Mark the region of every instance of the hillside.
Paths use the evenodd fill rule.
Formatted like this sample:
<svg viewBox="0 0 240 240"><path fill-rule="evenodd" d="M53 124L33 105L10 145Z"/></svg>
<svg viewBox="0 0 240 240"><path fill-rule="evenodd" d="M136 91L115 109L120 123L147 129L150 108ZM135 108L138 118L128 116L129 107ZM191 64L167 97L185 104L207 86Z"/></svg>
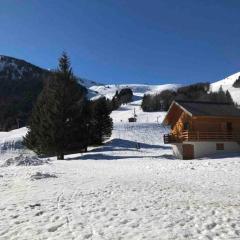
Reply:
<svg viewBox="0 0 240 240"><path fill-rule="evenodd" d="M23 60L18 59L6 56L0 55L0 122L0 130L5 131L11 130L20 127L25 126L29 117L31 113L32 109L37 97L41 91L43 87L43 82L50 78L51 72L45 69L41 68ZM87 80L83 80L79 78L78 80L81 85L88 87L96 84L95 82L91 82Z"/></svg>
<svg viewBox="0 0 240 240"><path fill-rule="evenodd" d="M171 146L163 144L163 135L170 130L161 124L166 112L143 112L140 106L142 95L146 92L154 93L167 88L176 88L176 85L167 85L151 86L139 85L128 85L90 86L97 96L103 95L110 97L120 88L131 86L135 97L134 101L121 107L111 113L114 125L113 133L111 139L102 146L89 148L89 152L67 155L65 161L56 161L55 156L49 160L41 159L32 165L31 161L21 162L21 166L16 166L17 160L5 161L10 157L22 155L31 157L32 153L23 149L21 142L23 137L26 133L26 128L0 133L0 165L5 164L1 169L0 206L2 213L0 217L0 238L5 239L50 239L121 239L125 240L132 239L162 239L239 239L240 234L239 221L240 182L239 169L239 156L234 154L213 156L209 158L185 161L175 159L172 153ZM137 115L137 123L129 123L128 118L133 116L134 110ZM227 81L224 86L232 84ZM141 148L137 150L137 142Z"/></svg>
<svg viewBox="0 0 240 240"><path fill-rule="evenodd" d="M38 67L25 61L10 57L4 56L0 56L0 118L0 130L8 130L23 126L25 125L28 118L32 109L33 104L41 90L43 85L43 79L46 79L50 74L48 71Z"/></svg>
<svg viewBox="0 0 240 240"><path fill-rule="evenodd" d="M32 64L23 60L14 58L8 56L0 55L0 80L2 81L6 79L9 81L26 80L32 80L32 82L35 78L39 78L43 73L48 73L48 71Z"/></svg>
<svg viewBox="0 0 240 240"><path fill-rule="evenodd" d="M166 84L156 85L136 84L122 84L116 85L104 85L90 86L92 87L88 88L96 93L96 96L94 97L104 96L110 99L115 95L116 91L118 91L124 88L131 88L133 92L134 98L134 100L138 100L142 98L145 93L149 93L152 94L163 91L163 90L170 89L174 90L180 86L179 84Z"/></svg>
<svg viewBox="0 0 240 240"><path fill-rule="evenodd" d="M240 88L235 88L233 87L233 83L239 78L240 74L240 72L239 72L225 78L225 79L215 82L211 84L211 90L214 91L218 91L221 86L222 86L223 90L226 91L228 90L230 93L234 101L235 102L239 104L240 104Z"/></svg>
<svg viewBox="0 0 240 240"><path fill-rule="evenodd" d="M25 126L30 115L34 103L43 86L43 81L46 80L50 76L51 72L45 69L41 68L23 60L18 59L11 57L0 55L0 113L1 111L0 120L0 130L7 131L20 127ZM174 89L178 86L174 84L156 85L128 84L122 85L106 85L78 77L77 79L80 85L87 89L88 94L88 98L92 99L104 96L108 98L112 98L116 91L129 86L134 91L134 100L140 100L144 93L149 92L153 93L167 89Z"/></svg>
<svg viewBox="0 0 240 240"><path fill-rule="evenodd" d="M48 78L51 73L47 70L34 65L23 60L18 59L6 56L0 55L0 130L6 131L20 127L25 126L30 115L34 103L43 86L43 80ZM82 78L77 78L80 84L88 90L88 98L93 99L103 96L111 99L115 94L115 93L123 88L132 88L134 96L133 101L141 100L145 93L155 94L167 89L175 90L181 85L173 84L152 85L140 84L130 84L110 85L106 85ZM228 89L232 96L234 101L240 104L240 89L232 86L234 82L240 75L240 73L236 73L224 79L211 84L211 91L218 91L221 85L225 91Z"/></svg>
<svg viewBox="0 0 240 240"><path fill-rule="evenodd" d="M142 112L139 101L135 101L122 107L111 114L114 122L114 128L112 137L104 146L91 148L88 153L68 155L65 161L57 161L54 157L48 163L43 161L36 166L15 166L13 160L13 165L1 168L0 203L1 214L0 219L0 239L104 239L108 240L117 239L165 239L239 239L240 233L239 221L240 181L238 156L221 156L192 161L186 161L178 160L173 157L171 147L163 144L163 134L169 130L159 124L165 116L165 112L156 112L150 113ZM25 133L25 128L7 133L2 133L2 137L10 141L19 140L20 135ZM128 123L127 118L132 115L134 107L139 120L135 123ZM9 158L10 154L0 154L0 163L4 163L5 155ZM136 143L140 143L140 149L136 149ZM14 153L19 154L19 150Z"/></svg>

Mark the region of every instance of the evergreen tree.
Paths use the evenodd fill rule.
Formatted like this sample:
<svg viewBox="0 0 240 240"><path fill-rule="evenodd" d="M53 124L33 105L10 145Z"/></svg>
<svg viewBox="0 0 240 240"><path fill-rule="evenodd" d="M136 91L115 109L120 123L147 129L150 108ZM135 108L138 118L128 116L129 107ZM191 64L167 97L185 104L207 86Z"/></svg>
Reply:
<svg viewBox="0 0 240 240"><path fill-rule="evenodd" d="M226 95L226 99L227 103L232 103L233 105L234 102L231 95L229 91L227 90L225 94Z"/></svg>
<svg viewBox="0 0 240 240"><path fill-rule="evenodd" d="M210 87L209 83L198 83L193 85L185 86L180 88L175 91L167 90L165 90L160 93L152 95L150 94L144 94L141 106L144 112L145 111L159 111L163 110L167 111L169 107L173 100L194 101L206 101L220 103L227 103L234 104L231 95L228 90L225 92L221 85L217 92L209 92L210 88Z"/></svg>
<svg viewBox="0 0 240 240"><path fill-rule="evenodd" d="M79 108L79 111L77 117L75 118L73 131L72 134L72 143L69 147L69 150L72 152L80 151L85 150L83 151L87 152L87 147L91 144L90 137L90 127L91 115L90 102L88 101L84 98L82 101L81 108Z"/></svg>
<svg viewBox="0 0 240 240"><path fill-rule="evenodd" d="M121 90L117 96L118 100L120 104L121 106L121 104L125 104L131 102L133 97L133 91L129 88L125 88L121 89Z"/></svg>
<svg viewBox="0 0 240 240"><path fill-rule="evenodd" d="M58 159L64 159L64 155L73 144L76 141L73 134L76 129L76 120L79 119L79 116L85 94L82 87L77 82L72 72L70 65L70 61L65 52L59 60L59 67L53 76L45 85L43 90L38 99L31 118L29 127L29 131L25 139L25 145L39 154L56 154Z"/></svg>
<svg viewBox="0 0 240 240"><path fill-rule="evenodd" d="M240 88L240 75L237 80L233 83L233 87L238 88Z"/></svg>
<svg viewBox="0 0 240 240"><path fill-rule="evenodd" d="M111 109L113 110L117 110L118 109L120 105L117 97L115 96L114 96L111 101Z"/></svg>
<svg viewBox="0 0 240 240"><path fill-rule="evenodd" d="M113 126L112 120L110 116L110 111L109 111L107 102L105 97L101 97L103 98L98 99L93 102L92 103L92 119L90 125L91 134L90 132L91 140L91 142L95 144L101 144L107 139L111 136L111 134Z"/></svg>

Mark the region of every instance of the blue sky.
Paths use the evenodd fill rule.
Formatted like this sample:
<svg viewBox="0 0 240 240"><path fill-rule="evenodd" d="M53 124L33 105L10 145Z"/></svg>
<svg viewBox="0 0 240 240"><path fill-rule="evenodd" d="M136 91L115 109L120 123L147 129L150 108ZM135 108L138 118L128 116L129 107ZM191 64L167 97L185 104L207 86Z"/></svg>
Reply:
<svg viewBox="0 0 240 240"><path fill-rule="evenodd" d="M151 84L172 83L213 82L236 72L240 71L240 0L234 0L90 0L1 0L0 15L0 54L7 55L23 59L45 68L56 68L57 60L63 50L67 51L71 58L74 72L80 76L103 83L146 83Z"/></svg>

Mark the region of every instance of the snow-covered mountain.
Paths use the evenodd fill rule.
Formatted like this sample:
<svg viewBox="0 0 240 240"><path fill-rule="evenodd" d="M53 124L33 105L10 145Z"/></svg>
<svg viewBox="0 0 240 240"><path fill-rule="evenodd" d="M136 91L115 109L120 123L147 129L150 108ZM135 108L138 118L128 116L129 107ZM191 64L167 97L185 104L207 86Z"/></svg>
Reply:
<svg viewBox="0 0 240 240"><path fill-rule="evenodd" d="M27 119L32 108L32 106L42 87L42 79L45 79L51 73L50 71L34 65L26 61L6 56L0 55L0 97L1 95L0 104L4 102L5 112L1 109L0 122L0 129L5 130L13 129L17 127L16 118L20 119L23 123L19 126L23 126ZM157 85L139 84L103 84L83 78L79 77L78 78L79 83L88 90L88 97L91 99L95 99L101 96L104 96L110 99L115 95L116 91L119 91L123 88L131 88L134 95L133 101L141 100L144 94L148 93L151 94L158 93L166 89L175 90L182 85L176 84L161 84ZM234 88L233 84L240 75L240 72L219 81L215 82L210 85L212 91L218 91L221 85L224 91L229 90L234 101L240 104L240 88ZM5 124L7 115L10 109L14 109L14 112L11 117L11 121L8 121L10 125ZM19 106L16 108L16 103Z"/></svg>
<svg viewBox="0 0 240 240"><path fill-rule="evenodd" d="M135 97L134 100L138 100L142 98L144 94L148 94L146 93L152 94L160 92L168 89L175 90L182 85L176 84L164 84L156 85L136 84L122 84L118 85L114 84L116 85L102 85L92 86L91 85L90 90L95 92L96 93L95 97L104 96L110 99L115 95L116 91L118 91L124 88L131 88Z"/></svg>
<svg viewBox="0 0 240 240"><path fill-rule="evenodd" d="M175 90L181 85L173 84L161 84L157 85L137 84L122 84L118 85L114 84L107 85L90 80L84 78L78 77L78 80L80 84L88 89L89 93L89 98L95 98L100 96L104 96L108 98L112 98L117 90L128 87L132 89L136 97L142 97L146 93L154 93L162 91L166 89L170 89ZM36 77L40 77L43 73L47 75L51 73L49 70L41 68L23 60L11 57L0 55L0 81L6 80L12 84L14 89L14 85L18 81L24 81L29 78L29 84L31 84L31 79L34 83ZM12 83L9 81L13 81Z"/></svg>
<svg viewBox="0 0 240 240"><path fill-rule="evenodd" d="M108 98L112 98L117 90L119 91L123 88L131 88L133 92L135 97L134 100L138 100L142 98L144 94L149 93L149 94L153 94L158 93L166 89L175 90L182 86L179 84L161 84L157 85L137 84L125 84L105 85L101 84L95 85L94 84L91 86L89 86L90 91L94 92L95 93L93 98L101 96L104 96ZM229 91L233 99L236 103L240 104L240 88L237 88L233 87L234 82L240 77L240 72L238 72L223 79L212 83L210 85L210 90L214 92L218 91L221 85L224 91Z"/></svg>
<svg viewBox="0 0 240 240"><path fill-rule="evenodd" d="M161 84L157 85L137 84L109 84L111 85L99 83L98 82L79 77L78 80L80 84L88 89L90 98L94 97L103 96L110 98L114 95L117 90L128 87L132 89L135 96L142 97L145 93L149 93L153 94L168 89L176 90L181 85L177 84ZM47 70L32 64L24 60L14 58L8 56L0 55L0 81L6 80L11 81L23 80L30 79L34 80L34 79L39 77L43 74L47 74L50 72ZM240 89L232 86L233 84L240 75L240 71L222 80L215 82L211 84L211 91L218 91L221 85L224 91L229 90L233 98L236 102L240 103Z"/></svg>
<svg viewBox="0 0 240 240"><path fill-rule="evenodd" d="M240 88L237 88L233 87L234 82L240 77L240 72L239 72L225 78L225 79L215 82L211 84L211 90L215 92L216 90L217 92L222 85L223 90L226 91L228 90L230 93L234 101L235 102L239 104L240 104Z"/></svg>
<svg viewBox="0 0 240 240"><path fill-rule="evenodd" d="M0 55L0 81L3 80L7 79L9 81L25 80L27 79L25 78L34 80L37 76L38 77L44 73L49 75L50 71L49 70L39 67L24 60L2 55ZM78 78L79 83L83 86L89 89L90 87L95 86L102 85L102 84L82 78Z"/></svg>
<svg viewBox="0 0 240 240"><path fill-rule="evenodd" d="M48 72L48 71L23 60L14 58L8 56L0 55L0 80L4 80L6 79L9 81L15 81L23 79L30 79L34 80L36 78L40 77L40 75L49 73Z"/></svg>

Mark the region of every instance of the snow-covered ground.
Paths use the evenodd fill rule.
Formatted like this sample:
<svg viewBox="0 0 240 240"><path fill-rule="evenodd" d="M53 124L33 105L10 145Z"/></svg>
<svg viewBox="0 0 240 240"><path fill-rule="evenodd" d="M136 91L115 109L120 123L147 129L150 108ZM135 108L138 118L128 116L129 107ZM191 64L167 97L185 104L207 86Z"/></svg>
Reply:
<svg viewBox="0 0 240 240"><path fill-rule="evenodd" d="M134 94L135 100L142 98L144 94L154 94L168 89L175 90L181 86L180 84L167 84L157 85L137 84L124 84L118 85L114 84L116 85L97 85L89 87L90 91L97 93L95 97L104 96L110 99L115 95L116 91L119 91L124 88L131 88Z"/></svg>
<svg viewBox="0 0 240 240"><path fill-rule="evenodd" d="M167 130L160 123L166 113L143 113L140 109L139 100L111 113L114 120L114 128L112 138L105 146L90 149L89 153L71 155L67 156L67 160L59 161L54 159L46 164L34 166L16 166L0 167L0 239L42 239L62 240L75 239L111 240L120 239L132 240L149 239L164 239L168 240L195 239L240 239L240 158L236 156L220 157L190 161L177 160L172 156L171 147L162 143L162 136ZM138 123L128 123L127 118L133 115L134 107L138 118ZM140 149L136 148L136 142L140 143ZM17 131L24 132L24 128ZM1 163L5 163L3 157Z"/></svg>
<svg viewBox="0 0 240 240"><path fill-rule="evenodd" d="M223 90L226 91L228 90L230 93L233 99L236 103L240 104L240 88L237 88L233 87L234 82L240 77L240 72L238 72L222 80L215 82L211 84L211 90L214 91L218 91L221 86L222 86Z"/></svg>
<svg viewBox="0 0 240 240"><path fill-rule="evenodd" d="M11 132L0 132L0 159L6 159L24 152L28 153L29 151L25 149L23 151L23 146L22 142L23 140L23 136L25 136L27 132L27 128L25 127L18 129L10 131Z"/></svg>

